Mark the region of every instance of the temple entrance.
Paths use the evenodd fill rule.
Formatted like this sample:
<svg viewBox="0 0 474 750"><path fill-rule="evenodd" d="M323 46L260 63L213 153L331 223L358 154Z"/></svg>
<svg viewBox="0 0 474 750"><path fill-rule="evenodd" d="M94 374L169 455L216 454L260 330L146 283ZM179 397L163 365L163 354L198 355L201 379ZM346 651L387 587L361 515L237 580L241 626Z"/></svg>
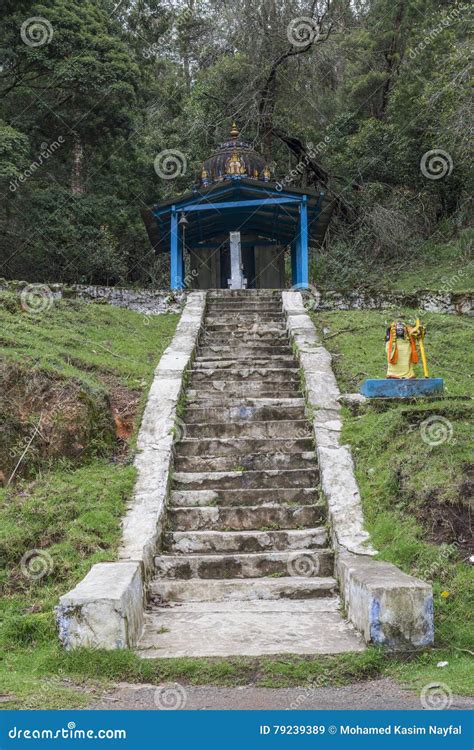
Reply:
<svg viewBox="0 0 474 750"><path fill-rule="evenodd" d="M244 235L241 241L241 256L243 277L246 281L245 289L279 289L287 287L285 276L285 246L261 240L258 245L258 239L246 240ZM201 289L228 289L231 276L231 263L230 240L228 239L215 246L199 246L190 250L190 275L192 288Z"/></svg>

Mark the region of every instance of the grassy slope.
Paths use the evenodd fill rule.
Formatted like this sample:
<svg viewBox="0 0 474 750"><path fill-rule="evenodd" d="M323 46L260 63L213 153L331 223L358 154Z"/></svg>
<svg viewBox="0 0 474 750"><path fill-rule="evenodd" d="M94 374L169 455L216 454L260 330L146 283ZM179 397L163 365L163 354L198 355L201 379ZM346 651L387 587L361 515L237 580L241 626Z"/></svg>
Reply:
<svg viewBox="0 0 474 750"><path fill-rule="evenodd" d="M316 261L312 270L312 276L317 287L332 289L342 288L347 289L361 288L400 291L408 294L420 290L455 292L473 291L474 285L474 264L470 256L469 239L466 233L465 242L441 243L426 242L418 249L414 249L409 260L404 259L399 262L395 259L382 265L355 257L352 263L348 263L347 258L343 255L335 257L333 251L327 254L323 251L316 255Z"/></svg>
<svg viewBox="0 0 474 750"><path fill-rule="evenodd" d="M120 520L133 487L135 475L130 456L117 457L109 451L109 456L92 458L79 467L67 461L58 461L53 471L39 471L33 479L20 481L14 487L0 489L0 580L3 589L0 607L0 692L17 697L11 702L2 702L2 706L61 707L80 704L91 697L71 689L61 675L63 654L58 646L52 610L59 596L79 581L96 561L113 559L120 539ZM21 311L14 295L0 295L1 355L3 362L17 362L31 371L48 371L66 382L73 380L105 391L118 382L135 393L140 390L144 399L160 356L172 337L178 315L165 315L147 318L137 313L104 305L87 305L81 302L61 302L40 315L32 316ZM37 581L25 576L21 568L21 559L25 552L36 549L44 555L49 573Z"/></svg>
<svg viewBox="0 0 474 750"><path fill-rule="evenodd" d="M454 691L470 694L474 692L472 657L468 652L474 649L472 614L473 608L473 574L465 542L472 538L467 509L473 498L469 494L469 473L472 468L472 384L473 360L472 341L473 323L465 318L425 313L424 320L428 326L427 352L433 375L445 377L446 394L457 398L408 404L372 405L355 415L345 411L343 440L352 446L367 526L382 558L392 561L405 571L433 581L435 600L436 649L409 663L395 662L388 668L417 687L441 678ZM365 377L383 377L385 365L384 341L385 325L391 320L388 312L359 311L317 314L314 318L327 346L333 353L335 371L342 391L354 392ZM425 418L441 416L451 424L452 434L443 444L431 445L423 441L420 427ZM440 539L435 537L439 526L430 519L445 516L452 507L465 512L464 533L444 529ZM447 660L450 664L442 670L435 663Z"/></svg>

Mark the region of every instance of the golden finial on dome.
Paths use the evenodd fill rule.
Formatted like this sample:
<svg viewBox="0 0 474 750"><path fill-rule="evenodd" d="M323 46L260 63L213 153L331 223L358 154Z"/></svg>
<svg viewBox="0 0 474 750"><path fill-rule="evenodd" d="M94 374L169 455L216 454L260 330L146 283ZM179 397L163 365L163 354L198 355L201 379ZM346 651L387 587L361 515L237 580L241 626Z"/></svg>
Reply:
<svg viewBox="0 0 474 750"><path fill-rule="evenodd" d="M231 127L230 135L232 139L236 139L239 135L239 131L236 124L235 119L232 124L232 129Z"/></svg>

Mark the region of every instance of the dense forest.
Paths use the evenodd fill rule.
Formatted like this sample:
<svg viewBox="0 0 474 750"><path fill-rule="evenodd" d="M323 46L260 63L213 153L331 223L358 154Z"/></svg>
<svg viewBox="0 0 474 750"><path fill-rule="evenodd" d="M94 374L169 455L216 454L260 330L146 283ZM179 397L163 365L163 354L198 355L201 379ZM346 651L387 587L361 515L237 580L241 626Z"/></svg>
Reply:
<svg viewBox="0 0 474 750"><path fill-rule="evenodd" d="M204 158L227 136L232 119L272 166L274 178L325 190L333 205L333 216L322 248L318 248L317 282L348 284L363 281L367 269L390 267L395 272L414 257L441 252L444 246L455 247L464 262L469 252L470 143L469 52L470 4L451 0L82 0L3 0L1 9L0 70L0 276L11 279L167 286L166 257L155 257L140 216L140 208L190 188ZM173 180L160 168L171 158L180 161Z"/></svg>

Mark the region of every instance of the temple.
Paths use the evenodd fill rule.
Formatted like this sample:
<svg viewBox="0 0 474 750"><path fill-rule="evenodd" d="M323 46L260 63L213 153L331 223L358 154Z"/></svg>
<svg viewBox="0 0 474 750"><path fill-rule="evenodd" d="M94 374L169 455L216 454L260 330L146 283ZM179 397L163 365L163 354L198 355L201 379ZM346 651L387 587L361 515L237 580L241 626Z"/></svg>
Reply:
<svg viewBox="0 0 474 750"><path fill-rule="evenodd" d="M157 253L170 253L170 284L172 289L193 288L284 288L290 284L285 273L285 259L291 255L291 286L301 288L309 287L309 250L322 242L329 217L329 206L324 206L324 192L283 186L273 178L269 166L247 141L242 140L234 122L228 139L204 163L191 192L158 202L151 210L142 212L150 240Z"/></svg>

